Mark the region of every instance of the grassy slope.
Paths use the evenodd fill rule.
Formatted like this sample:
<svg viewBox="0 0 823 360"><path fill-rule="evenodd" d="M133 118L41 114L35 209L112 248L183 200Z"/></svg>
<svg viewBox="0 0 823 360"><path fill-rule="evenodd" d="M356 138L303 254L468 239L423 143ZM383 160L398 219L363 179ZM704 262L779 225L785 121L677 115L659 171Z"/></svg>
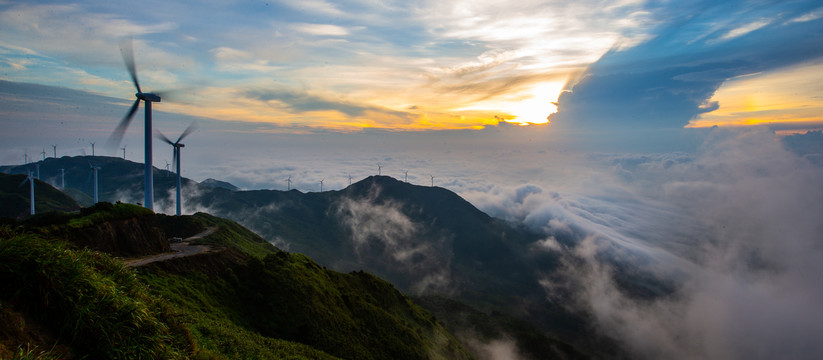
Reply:
<svg viewBox="0 0 823 360"><path fill-rule="evenodd" d="M129 359L134 358L180 358L185 354L188 341L184 331L169 320L169 313L160 300L150 294L145 286L130 269L124 268L122 264L106 255L87 250L72 250L67 242L48 240L36 235L15 235L5 226L0 242L0 294L3 300L16 305L24 312L47 324L63 343L69 344L77 353L86 354L91 358Z"/></svg>
<svg viewBox="0 0 823 360"><path fill-rule="evenodd" d="M198 222L204 227L217 227L219 231L197 242L228 247L243 252L248 260L214 274L164 264L140 270L141 278L179 312L181 321L186 324L202 350L208 353L241 358L275 358L279 356L268 356L268 349L304 344L319 350L316 358L330 355L351 359L426 359L430 358L467 359L472 357L428 312L415 305L387 282L365 273L344 274L326 269L303 255L279 251L258 236L233 222L203 214L170 221L185 222Z"/></svg>
<svg viewBox="0 0 823 360"><path fill-rule="evenodd" d="M217 227L217 232L199 241L221 247L225 250L179 261L178 266L125 268L120 261L98 252L77 249L75 245L53 237L67 227L143 215L131 205L120 204L89 209L78 215L57 215L34 219L21 225L12 223L0 227L0 303L46 325L56 336L57 342L73 350L76 356L95 358L164 358L333 359L337 357L355 359L459 359L472 357L429 313L415 305L386 282L365 273L341 274L321 267L303 255L281 252L262 239L235 223L205 214L178 218L158 216L157 224L167 229L183 229L191 235L209 227ZM10 356L16 349L0 344L0 357ZM61 355L47 353L33 358L55 358ZM16 354L27 354L24 341ZM197 267L186 267L186 261L198 261ZM0 333L9 325L13 331L14 324L1 324ZM209 262L223 256L223 262Z"/></svg>

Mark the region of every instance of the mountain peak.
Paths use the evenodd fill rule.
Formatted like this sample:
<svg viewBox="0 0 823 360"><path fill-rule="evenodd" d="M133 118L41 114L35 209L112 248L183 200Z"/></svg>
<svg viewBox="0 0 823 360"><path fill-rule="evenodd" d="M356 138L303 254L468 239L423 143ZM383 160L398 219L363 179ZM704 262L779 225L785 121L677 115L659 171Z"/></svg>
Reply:
<svg viewBox="0 0 823 360"><path fill-rule="evenodd" d="M199 184L211 188L221 188L226 189L232 191L237 191L240 189L229 182L217 180L212 178L208 178Z"/></svg>

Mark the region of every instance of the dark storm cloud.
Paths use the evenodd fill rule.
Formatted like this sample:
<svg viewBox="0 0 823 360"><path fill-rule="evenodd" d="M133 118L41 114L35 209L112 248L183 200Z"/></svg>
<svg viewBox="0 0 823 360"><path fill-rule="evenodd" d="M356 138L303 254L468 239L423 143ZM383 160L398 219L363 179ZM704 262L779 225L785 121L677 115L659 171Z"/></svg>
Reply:
<svg viewBox="0 0 823 360"><path fill-rule="evenodd" d="M611 50L593 65L559 97L559 112L550 117L556 126L591 129L636 128L653 129L682 127L698 115L717 109L718 104L708 102L717 89L726 81L734 77L768 71L819 59L823 56L823 20L813 15L819 6L807 3L761 2L754 5L747 1L717 2L691 2L678 9L682 14L663 18L661 26L652 39L635 47Z"/></svg>
<svg viewBox="0 0 823 360"><path fill-rule="evenodd" d="M403 118L410 120L417 116L412 114L371 106L354 104L343 101L337 101L314 95L304 92L288 90L263 90L262 89L245 91L244 95L249 98L265 102L276 101L290 111L299 113L315 111L324 111L328 110L337 111L354 118L364 116L370 112L384 113L394 117Z"/></svg>

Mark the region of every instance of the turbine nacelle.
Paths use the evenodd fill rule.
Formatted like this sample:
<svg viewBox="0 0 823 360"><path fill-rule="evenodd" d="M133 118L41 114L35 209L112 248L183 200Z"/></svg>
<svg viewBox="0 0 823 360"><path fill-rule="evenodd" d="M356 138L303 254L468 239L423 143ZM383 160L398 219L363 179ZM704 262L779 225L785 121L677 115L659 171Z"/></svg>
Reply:
<svg viewBox="0 0 823 360"><path fill-rule="evenodd" d="M161 102L161 97L158 95L151 93L145 93L139 92L135 94L138 99L149 102Z"/></svg>

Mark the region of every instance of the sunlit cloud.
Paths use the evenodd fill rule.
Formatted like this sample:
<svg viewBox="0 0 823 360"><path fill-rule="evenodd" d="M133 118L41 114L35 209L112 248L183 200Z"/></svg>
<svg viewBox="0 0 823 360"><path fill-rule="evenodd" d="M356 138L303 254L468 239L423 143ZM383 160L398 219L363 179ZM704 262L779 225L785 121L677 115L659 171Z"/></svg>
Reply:
<svg viewBox="0 0 823 360"><path fill-rule="evenodd" d="M719 39L722 40L726 40L738 37L747 34L751 32L762 28L771 22L767 20L759 20L736 28L729 31Z"/></svg>
<svg viewBox="0 0 823 360"><path fill-rule="evenodd" d="M813 63L776 71L745 76L731 80L722 85L709 101L718 103L718 109L702 115L689 123L688 127L735 126L741 126L761 124L768 124L778 129L791 127L795 125L814 129L823 126L823 99L820 95L823 91L823 63Z"/></svg>
<svg viewBox="0 0 823 360"><path fill-rule="evenodd" d="M300 23L296 24L292 24L292 28L297 31L311 35L320 36L344 36L350 34L349 30L343 27L329 24L319 24Z"/></svg>

